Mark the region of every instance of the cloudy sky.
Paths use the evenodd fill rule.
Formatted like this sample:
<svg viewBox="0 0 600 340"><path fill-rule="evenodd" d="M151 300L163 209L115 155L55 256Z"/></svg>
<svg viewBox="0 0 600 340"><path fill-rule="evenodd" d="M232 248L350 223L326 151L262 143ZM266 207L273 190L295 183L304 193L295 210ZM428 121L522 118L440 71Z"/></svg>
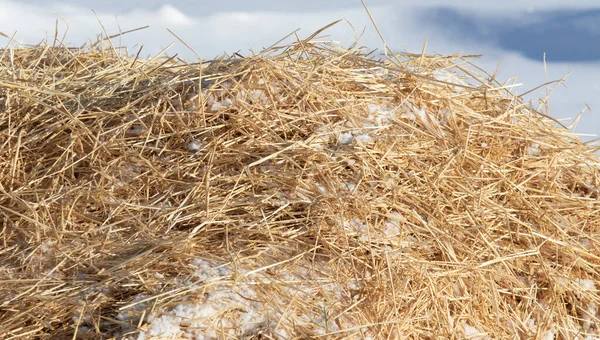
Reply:
<svg viewBox="0 0 600 340"><path fill-rule="evenodd" d="M426 38L427 52L485 54L477 63L492 74L497 70L501 81L516 77L521 86L514 91L523 93L549 80L557 80L571 72L565 84L556 88L550 98L551 115L558 118L575 118L588 104L592 111L585 112L575 131L582 134L600 134L600 0L558 0L455 0L451 1L433 0L410 1L406 0L365 0L391 50L420 53ZM345 20L326 32L329 39L350 43L354 41L355 34L365 30L360 44L381 50L382 44L365 11L360 0L231 0L227 1L167 0L0 0L0 31L21 43L36 44L47 38L52 40L57 22L60 32L68 30L66 42L77 47L89 39L94 40L103 30L99 21L110 34L149 25L149 28L126 35L115 42L129 47L133 54L143 45L144 56L154 55L175 41L169 52L193 61L195 55L168 32L167 27L189 44L203 59L210 59L223 53L260 51L298 28L300 37L306 37L323 26L339 19ZM546 94L546 89L541 89L526 98L534 100ZM0 36L0 45L6 45L9 39ZM546 71L542 60L546 52ZM581 137L587 141L593 137Z"/></svg>

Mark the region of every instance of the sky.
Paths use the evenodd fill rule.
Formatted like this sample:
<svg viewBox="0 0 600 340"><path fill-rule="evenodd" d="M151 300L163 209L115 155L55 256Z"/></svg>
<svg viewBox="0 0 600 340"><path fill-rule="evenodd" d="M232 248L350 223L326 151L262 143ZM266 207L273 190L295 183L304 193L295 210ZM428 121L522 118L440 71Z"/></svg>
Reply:
<svg viewBox="0 0 600 340"><path fill-rule="evenodd" d="M491 73L497 72L499 80L504 81L514 77L521 86L514 88L515 93L524 93L550 80L557 80L569 74L565 82L554 89L550 98L550 114L556 118L575 118L582 110L586 110L574 131L582 135L582 141L596 138L584 135L600 135L600 0L502 0L455 0L451 1L435 0L365 0L370 11L388 46L394 51L420 53L427 39L427 53L453 54L459 52L466 54L484 54L476 63ZM173 43L168 52L189 60L196 60L196 53L204 59L211 59L224 53L238 52L247 55L270 45L297 29L299 37L307 37L319 28L339 19L344 20L325 33L327 38L350 45L361 33L360 45L382 50L383 45L360 0L232 0L226 1L170 0L0 0L0 32L23 44L36 44L46 39L52 40L57 24L61 35L67 32L65 42L77 47L89 40L95 40L104 30L112 34L148 25L149 28L128 34L115 40L115 44L127 46L134 55L143 44L142 56L153 56ZM544 87L525 97L537 103L538 97L545 97L550 88ZM181 44L167 29L185 41L194 51ZM6 46L10 39L0 36L0 46Z"/></svg>

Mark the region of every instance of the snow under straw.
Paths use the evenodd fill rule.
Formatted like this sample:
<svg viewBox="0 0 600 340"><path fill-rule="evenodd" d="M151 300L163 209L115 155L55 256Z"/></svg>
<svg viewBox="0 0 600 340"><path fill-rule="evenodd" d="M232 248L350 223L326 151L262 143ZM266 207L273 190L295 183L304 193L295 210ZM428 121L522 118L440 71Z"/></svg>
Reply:
<svg viewBox="0 0 600 340"><path fill-rule="evenodd" d="M324 278L311 275L309 269L298 267L294 273L288 271L274 275L263 272L253 273L247 270L237 269L230 265L219 264L202 259L196 259L191 262L196 269L194 277L203 282L202 297L195 303L180 304L172 308L163 310L146 317L148 324L140 333L136 339L181 337L191 339L216 339L226 337L238 338L255 334L268 334L272 338L286 339L292 337L294 327L303 327L315 329L316 333L322 335L344 329L361 328L346 317L335 319L335 323L327 320L332 306L345 300L353 300L349 293L349 288L358 289L357 285L350 283L344 286ZM295 300L318 307L298 313L290 308L280 309L275 306L288 306ZM276 287L278 294L271 297L282 301L268 301L268 297L261 295L270 290L270 286ZM365 332L355 331L355 338L365 338ZM322 300L319 296L336 297L333 301ZM233 281L232 276L239 276L237 282ZM141 299L136 297L133 303Z"/></svg>

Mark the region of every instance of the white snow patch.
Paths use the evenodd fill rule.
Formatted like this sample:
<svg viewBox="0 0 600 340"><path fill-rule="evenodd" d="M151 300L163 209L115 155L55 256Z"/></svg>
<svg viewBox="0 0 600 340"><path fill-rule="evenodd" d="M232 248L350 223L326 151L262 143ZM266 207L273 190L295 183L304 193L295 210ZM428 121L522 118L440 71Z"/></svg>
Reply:
<svg viewBox="0 0 600 340"><path fill-rule="evenodd" d="M154 337L171 338L178 336L181 331L180 328L181 318L171 315L164 315L154 319L151 324L148 330L144 332L140 332L138 339L142 338L146 339L146 332L150 336Z"/></svg>
<svg viewBox="0 0 600 340"><path fill-rule="evenodd" d="M392 123L396 116L396 112L395 108L390 107L385 104L368 104L367 109L369 114L368 117L363 117L359 124L347 121L343 125L344 131L338 130L334 132L337 138L338 144L347 145L354 142L369 143L375 141L381 130L387 127ZM323 128L318 128L314 131L317 133L321 133L325 132ZM320 135L318 139L324 139Z"/></svg>
<svg viewBox="0 0 600 340"><path fill-rule="evenodd" d="M535 319L529 318L528 318L525 323L525 324L531 332L535 333L536 331L536 323Z"/></svg>
<svg viewBox="0 0 600 340"><path fill-rule="evenodd" d="M167 310L160 309L146 319L147 323L139 335L138 340L149 338L205 339L238 338L256 335L260 329L269 328L274 339L287 339L289 335L286 329L292 329L297 326L308 327L317 334L324 334L345 329L356 328L356 324L347 317L339 317L335 323L328 322L323 311L328 311L331 305L323 304L323 296L339 302L348 299L349 304L351 298L345 292L361 287L361 282L350 282L345 285L315 276L317 272L301 266L294 272L275 272L270 274L266 272L252 273L246 269L228 264L221 264L197 257L191 264L196 267L196 276L205 282L196 290L205 294L194 298L193 302L187 301ZM321 308L292 313L286 312L286 307L293 298L306 301L307 306L321 304ZM261 295L270 284L276 284L278 293L266 299ZM240 273L234 283L230 275L235 272ZM367 228L358 221L353 221L353 226Z"/></svg>
<svg viewBox="0 0 600 340"><path fill-rule="evenodd" d="M549 330L545 331L542 335L541 340L554 340L557 332L557 330L554 326Z"/></svg>
<svg viewBox="0 0 600 340"><path fill-rule="evenodd" d="M230 266L220 265L210 261L199 258L197 258L192 261L193 266L198 267L195 271L195 275L199 280L209 282L212 280L218 280L226 276L230 276L232 273Z"/></svg>
<svg viewBox="0 0 600 340"><path fill-rule="evenodd" d="M347 182L343 182L341 185L342 190L344 190L350 192L354 192L355 188L356 190L356 185L353 183Z"/></svg>
<svg viewBox="0 0 600 340"><path fill-rule="evenodd" d="M462 290L459 284L458 283L454 283L453 287L455 295L459 297L462 297L463 295Z"/></svg>
<svg viewBox="0 0 600 340"><path fill-rule="evenodd" d="M600 186L595 185L590 183L591 182L585 182L584 184L589 191L594 192L598 194L600 194Z"/></svg>
<svg viewBox="0 0 600 340"><path fill-rule="evenodd" d="M389 220L395 223L406 223L407 221L406 217L402 214L398 212L392 212L392 213L388 215Z"/></svg>
<svg viewBox="0 0 600 340"><path fill-rule="evenodd" d="M259 102L263 104L268 104L269 102L269 97L265 94L263 90L259 89L252 89L252 90L245 91L247 90L242 90L238 93L236 97L237 101L247 101L255 103L255 102Z"/></svg>
<svg viewBox="0 0 600 340"><path fill-rule="evenodd" d="M367 228L366 224L364 224L358 219L354 218L349 222L344 222L343 224L347 229L348 230L361 233L365 233L367 232Z"/></svg>
<svg viewBox="0 0 600 340"><path fill-rule="evenodd" d="M397 236L401 234L400 228L397 223L391 222L387 221L389 222L385 222L384 225L385 229L384 230L384 234L389 237L393 236Z"/></svg>
<svg viewBox="0 0 600 340"><path fill-rule="evenodd" d="M587 279L577 279L573 281L578 284L583 290L596 290L595 284L594 281Z"/></svg>
<svg viewBox="0 0 600 340"><path fill-rule="evenodd" d="M530 156L537 156L541 154L541 152L540 145L537 143L533 143L526 147L526 154Z"/></svg>
<svg viewBox="0 0 600 340"><path fill-rule="evenodd" d="M415 114L422 122L424 124L428 127L431 127L433 123L433 125L439 125L438 121L424 109L422 108L415 108L413 112L415 113Z"/></svg>
<svg viewBox="0 0 600 340"><path fill-rule="evenodd" d="M39 246L39 250L43 253L48 253L52 254L54 251L54 247L56 243L55 241L45 241L47 242L44 242Z"/></svg>
<svg viewBox="0 0 600 340"><path fill-rule="evenodd" d="M388 125L392 122L396 114L396 109L379 104L369 104L368 106L369 116L366 122L366 126L369 127L376 126L380 127Z"/></svg>
<svg viewBox="0 0 600 340"><path fill-rule="evenodd" d="M585 279L580 279L580 278L572 280L563 278L558 278L557 282L560 286L567 287L571 284L579 287L573 291L574 295L575 294L577 298L581 298L581 291L596 291L596 287L593 280Z"/></svg>
<svg viewBox="0 0 600 340"><path fill-rule="evenodd" d="M147 295L138 295L132 300L130 304L135 304L130 308L122 311L117 314L116 319L121 321L136 320L140 316L142 311L152 304L152 300L140 302L150 297Z"/></svg>
<svg viewBox="0 0 600 340"><path fill-rule="evenodd" d="M416 115L412 112L406 112L404 113L399 117L411 120L416 120Z"/></svg>
<svg viewBox="0 0 600 340"><path fill-rule="evenodd" d="M354 136L349 132L343 132L339 134L338 139L339 143L343 145L347 145L352 143L354 140Z"/></svg>
<svg viewBox="0 0 600 340"><path fill-rule="evenodd" d="M221 99L223 100L217 100L212 96L208 98L208 103L210 106L210 111L215 112L219 110L221 108L228 108L234 105L235 101L235 99L227 98Z"/></svg>
<svg viewBox="0 0 600 340"><path fill-rule="evenodd" d="M485 339L491 339L490 337L486 335L486 333L479 330L473 326L469 325L467 322L463 321L463 326L464 330L465 338L470 339L484 340Z"/></svg>
<svg viewBox="0 0 600 340"><path fill-rule="evenodd" d="M188 151L192 152L196 152L202 148L202 144L200 141L196 140L191 140L187 145L187 147Z"/></svg>
<svg viewBox="0 0 600 340"><path fill-rule="evenodd" d="M362 223L359 219L355 218L348 222L344 220L343 224L344 228L349 231L358 235L359 235L358 240L362 242L368 242L369 238L367 234L368 230L368 228L366 224Z"/></svg>
<svg viewBox="0 0 600 340"><path fill-rule="evenodd" d="M375 139L368 134L362 134L357 136L356 135L355 139L360 142L365 143L371 142Z"/></svg>
<svg viewBox="0 0 600 340"><path fill-rule="evenodd" d="M588 333L592 330L592 326L596 324L597 318L596 320L597 306L595 302L590 302L588 305L586 310L582 311L580 317L582 320L584 332Z"/></svg>
<svg viewBox="0 0 600 340"><path fill-rule="evenodd" d="M328 192L327 188L323 185L321 184L317 184L317 188L321 194L325 194L324 195L328 193Z"/></svg>

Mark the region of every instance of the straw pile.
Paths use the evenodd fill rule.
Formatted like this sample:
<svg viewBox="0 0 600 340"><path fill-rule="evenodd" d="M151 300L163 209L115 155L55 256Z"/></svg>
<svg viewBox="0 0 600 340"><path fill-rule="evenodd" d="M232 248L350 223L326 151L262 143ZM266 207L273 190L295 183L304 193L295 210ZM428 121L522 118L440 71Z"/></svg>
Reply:
<svg viewBox="0 0 600 340"><path fill-rule="evenodd" d="M105 43L74 49L58 45L0 49L0 333L4 338L247 339L279 339L508 338L579 339L599 337L598 321L600 248L600 168L593 150L550 118L530 108L498 82L473 66L466 57L405 54L379 60L375 54L355 46L348 49L308 39L246 57L237 56L194 65L159 57L150 60L128 57Z"/></svg>

